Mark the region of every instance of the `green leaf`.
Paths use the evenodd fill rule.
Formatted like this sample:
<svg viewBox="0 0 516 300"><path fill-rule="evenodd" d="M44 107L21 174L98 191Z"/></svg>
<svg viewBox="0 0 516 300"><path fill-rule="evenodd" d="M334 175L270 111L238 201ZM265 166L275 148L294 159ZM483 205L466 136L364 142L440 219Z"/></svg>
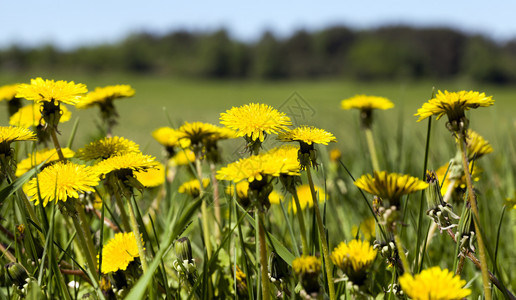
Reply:
<svg viewBox="0 0 516 300"><path fill-rule="evenodd" d="M19 189L33 176L34 176L41 166L46 163L46 161L41 163L24 174L5 187L0 191L0 205L1 205L3 201L12 195Z"/></svg>
<svg viewBox="0 0 516 300"><path fill-rule="evenodd" d="M153 278L153 274L161 263L162 258L174 239L183 231L190 220L200 206L203 200L200 198L189 206L186 211L182 214L181 218L173 226L173 228L169 228L164 236L167 238L162 242L158 252L156 254L153 261L150 265L145 275L140 278L136 284L131 290L125 299L142 299L148 286Z"/></svg>

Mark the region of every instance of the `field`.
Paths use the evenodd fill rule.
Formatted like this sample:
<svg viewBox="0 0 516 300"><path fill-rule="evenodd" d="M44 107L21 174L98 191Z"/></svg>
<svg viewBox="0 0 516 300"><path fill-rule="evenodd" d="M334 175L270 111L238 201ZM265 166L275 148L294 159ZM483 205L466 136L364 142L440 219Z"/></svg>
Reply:
<svg viewBox="0 0 516 300"><path fill-rule="evenodd" d="M330 252L342 241L350 241L354 236L352 228L371 217L371 213L344 167L356 178L373 171L367 141L360 127L359 113L355 110L345 111L340 108L341 100L360 94L383 96L394 102L395 108L384 111L375 111L372 132L377 147L380 169L410 175L421 178L424 171L428 121L417 122L416 111L432 96L432 88L452 91L475 90L494 96L495 104L490 107L470 110L467 114L471 121L470 126L491 144L495 150L477 162L482 170L475 185L485 243L488 251L490 269L511 292L516 291L516 211L503 208L506 198L515 198L516 152L516 88L509 86L484 86L461 80L432 82L352 82L333 79L325 81L254 81L186 79L114 74L94 76L68 76L54 77L87 84L89 91L100 85L129 84L136 90L135 97L114 101L120 117L113 133L136 142L144 154L151 154L164 163L164 149L150 134L156 129L165 126L177 128L185 122L208 122L219 125L220 114L233 107L255 102L267 104L289 115L294 126L307 125L325 129L335 135L338 143L317 147L321 167L314 171L315 183L327 192L328 200L321 207L328 233ZM222 210L229 217L221 223L221 235L214 241L214 247L227 236L214 271L202 264L206 258L200 212L191 215L193 222L181 235L190 237L197 267L199 286L189 277L181 278L192 285L189 290L178 285L181 272L172 268L173 250L165 253L164 266L160 265L148 287L152 296L174 294L186 298L186 291L195 291L195 297L206 299L218 292L220 297L236 297L221 286L231 283L233 264L247 264L245 275L257 281L248 281L251 298L258 299L259 284L258 249L254 252L255 242L254 227L249 219L243 221L236 218L241 215L231 197L221 197ZM417 246L424 240L431 221L425 214L427 207L420 192L404 197L402 223L399 230L413 270L435 266L451 269L457 264L455 244L447 233L437 234L425 253L423 263L416 261ZM169 193L163 198L177 203L161 203L163 211L152 212L149 202L158 197L156 191L142 194L139 204L144 224L153 241L145 240L148 249L154 247L153 254L158 253L157 244L165 245L168 221L178 222L192 198L173 192L189 175L186 169L165 189ZM288 256L298 253L293 245L300 245L297 218L288 208L290 201L284 207L273 205L267 215L266 228L288 252ZM78 118L78 128L72 147L74 151L99 137L98 108L72 111L72 120L59 126L62 144L69 140L73 125ZM352 298L371 293L394 299L394 294L387 292L387 287L395 278L393 268L378 254L371 270L366 293L359 294L340 280L336 283L337 294ZM436 170L455 156L457 150L452 134L445 128L445 115L440 121L432 120L428 158L428 169ZM472 291L472 299L482 294L482 273L467 259L461 276ZM219 169L243 156L244 140L221 141L222 161L217 165ZM316 212L307 209L305 216L308 226L310 246L322 257L317 231ZM2 74L0 83L28 82L31 76ZM57 228L56 239L65 244L71 234ZM341 151L340 163L330 160L329 152L333 148ZM280 144L272 135L262 146L266 150ZM283 289L295 293L297 280L287 280ZM242 244L246 245L250 258L233 249ZM154 214L156 225L154 234L146 216ZM2 208L2 217L7 220L14 217L6 208ZM60 284L54 283L55 287L42 289L58 294ZM505 296L494 287L493 297L502 300ZM1 113L0 125L7 126L7 113ZM459 216L464 206L458 203L453 209ZM281 190L279 182L275 182L275 188L290 199L287 192ZM91 230L98 230L99 220L92 220ZM168 285L165 289L162 274L169 274ZM208 214L213 218L213 202L209 201ZM91 291L85 283L80 290L80 294ZM11 229L15 222L5 221L5 227ZM62 215L56 221L70 225ZM327 277L321 276L320 283L327 286ZM136 291L144 291L146 286L138 285ZM104 228L105 238L113 235ZM307 176L301 175L302 181L307 183ZM497 269L493 268L492 260L496 260ZM366 198L371 201L372 195L365 193ZM336 279L342 273L335 271ZM148 284L151 277L143 278ZM206 165L203 172L210 173Z"/></svg>
<svg viewBox="0 0 516 300"><path fill-rule="evenodd" d="M93 76L65 74L54 78L69 78L74 81L84 83L92 90L96 87L117 84L130 84L136 91L135 97L116 104L120 114L120 126L116 128L116 134L122 136L130 136L142 146L148 145L152 148L157 145L149 135L154 129L175 123L176 127L184 121L200 121L218 123L219 114L232 107L253 102L266 103L274 107L290 107L297 97L303 99L311 110L305 110L304 115L294 106L290 109L297 114L298 125L305 123L327 129L336 134L339 139L343 141L358 129L358 115L340 110L340 101L356 94L376 95L386 97L396 104L395 108L380 116L388 125L385 129L394 134L401 121L406 125L406 130L416 130L418 136L425 133L425 126L413 123L417 118L412 116L422 104L431 97L432 88L454 91L461 89L482 91L489 95L493 95L497 104L488 110L477 113L472 120L472 126L488 137L495 137L497 132L510 133L509 129L514 128L516 103L516 88L509 86L480 86L467 81L390 82L378 83L340 81L335 79L315 81L226 81L171 78L117 74ZM80 117L79 137L87 138L89 130L94 125L96 110L78 111L76 115ZM38 75L0 75L0 82L7 84L14 82L26 82L31 78ZM6 124L5 114L0 116L0 123ZM73 121L66 124L64 128L72 128ZM149 149L153 155L158 154L155 150ZM69 130L63 130L64 138ZM487 138L493 143L497 141Z"/></svg>

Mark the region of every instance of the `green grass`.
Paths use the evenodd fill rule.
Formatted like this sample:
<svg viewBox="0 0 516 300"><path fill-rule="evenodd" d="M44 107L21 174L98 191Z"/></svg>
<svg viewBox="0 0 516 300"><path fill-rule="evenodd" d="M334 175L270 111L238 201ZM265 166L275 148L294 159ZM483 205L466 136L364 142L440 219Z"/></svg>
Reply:
<svg viewBox="0 0 516 300"><path fill-rule="evenodd" d="M386 125L380 132L395 131L400 116L410 129L418 135L424 135L426 129L424 125L415 123L416 117L412 116L422 104L431 97L432 87L454 91L460 89L473 89L485 92L496 99L496 105L488 110L477 112L471 126L491 141L497 130L501 130L508 133L510 128L514 128L516 102L514 98L516 94L516 88L493 86L479 86L467 81L413 82L387 82L375 83L353 82L335 79L314 81L305 80L268 82L228 80L204 80L143 76L119 75L102 75L95 76L81 74L77 75L56 75L49 78L72 80L86 84L91 91L97 86L116 84L129 84L135 88L137 94L132 98L115 102L120 115L120 126L115 127L114 134L122 136L129 136L143 147L149 146L150 154L159 154L153 149L157 145L150 136L151 131L160 127L169 125L169 117L175 126L181 125L183 121L199 121L218 123L219 114L232 107L252 102L266 103L287 112L300 113L295 104L295 93L306 102L302 106L308 109L302 116L295 118L297 125L308 124L321 127L331 131L344 143L352 137L351 131L356 131L358 118L354 113L340 110L340 100L358 94L385 96L397 104L395 108L384 113L380 117L386 120ZM80 117L80 122L77 143L87 140L96 124L97 108L74 112L72 120L63 126L63 134L70 132L74 117ZM18 75L3 74L0 78L0 84L7 84L15 82L27 82L34 76L41 76L40 74ZM7 124L6 114L1 114L0 124Z"/></svg>
<svg viewBox="0 0 516 300"><path fill-rule="evenodd" d="M315 81L304 80L271 82L227 80L223 81L123 75L57 75L41 74L49 78L71 80L87 84L89 89L114 84L130 84L136 91L135 97L115 102L120 116L119 125L114 128L114 134L133 140L140 145L144 153L154 155L162 160L162 149L149 133L162 126L179 127L185 120L218 123L220 113L232 107L253 102L266 103L290 115L296 125L311 125L323 128L335 134L339 142L326 148L339 148L342 152L342 161L355 177L371 171L365 140L359 126L358 111L341 111L339 102L358 93L388 97L396 104L395 109L375 112L374 134L381 167L389 171L421 176L425 149L427 121L417 123L414 114L421 105L431 97L433 87L452 91L474 89L493 96L496 102L493 107L479 109L471 113L471 128L478 132L492 144L495 152L478 161L484 172L478 184L480 214L489 249L494 252L496 237L501 223L501 234L497 255L500 276L513 292L516 288L516 255L514 240L516 236L514 211L508 211L500 224L503 199L513 195L516 167L516 125L514 113L516 109L516 88L505 86L481 86L465 80L425 82L353 82L335 79ZM371 215L360 194L345 171L341 168L334 172L332 180L340 179L345 187L342 191L334 188L330 192L326 213L331 251L340 241L352 239L350 228ZM432 124L428 168L435 169L449 161L456 153L453 136L445 129L445 118ZM83 111L73 111L72 120L61 127L63 141L67 140L75 118L80 117L80 121L73 149L78 149L97 136L98 108ZM425 258L425 267L436 265L452 268L455 248L449 236L436 236ZM414 259L416 231L420 193L408 197L406 204L406 225L402 234L409 252L409 260ZM290 250L292 243L280 207L272 207L268 214L270 222L268 228L275 237L282 237L281 243ZM183 219L183 215L172 215L179 204L165 204L168 213L155 218L160 236L155 240L165 240L162 236L170 230L169 221L173 217L181 226L172 228L174 232L181 230L193 212ZM202 257L202 248L197 219L191 228L184 235L190 234L197 257ZM224 164L234 161L238 156L235 149L242 146L243 141L224 143ZM28 82L35 74L20 75L4 74L0 76L0 85L16 82ZM471 263L467 261L462 278L471 281L476 273ZM481 290L481 280L479 276L471 283L476 296ZM323 172L318 172L315 178L319 186L324 186ZM167 194L167 200L186 199L176 193ZM374 268L378 270L386 267L381 259L377 259ZM321 162L327 162L328 154L320 147ZM0 115L0 125L7 125L6 112ZM294 217L290 216L289 224L297 228ZM277 143L273 140L268 140L265 149ZM293 116L300 113L297 107L300 102L304 115ZM425 217L423 229L428 227L429 219ZM381 285L385 283L386 277L378 279ZM233 209L233 202L224 203ZM234 230L235 223L226 227ZM455 207L455 212L461 211L461 207ZM307 225L313 219L307 218ZM228 244L223 247L229 251Z"/></svg>

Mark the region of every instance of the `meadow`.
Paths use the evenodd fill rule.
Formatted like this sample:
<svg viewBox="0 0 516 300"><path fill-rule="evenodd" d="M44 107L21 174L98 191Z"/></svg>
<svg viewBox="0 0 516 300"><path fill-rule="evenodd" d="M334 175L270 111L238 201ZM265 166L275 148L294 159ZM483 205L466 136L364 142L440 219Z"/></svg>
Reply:
<svg viewBox="0 0 516 300"><path fill-rule="evenodd" d="M416 122L415 112L438 90L472 90L484 92L496 101L492 107L468 110L469 126L487 140L494 150L474 164L483 171L474 176L484 242L488 251L489 269L509 291L516 291L516 214L507 200L516 198L516 88L509 86L481 85L466 80L357 82L337 80L256 81L188 79L120 74L78 75L65 74L46 78L70 80L87 85L88 89L117 84L129 84L136 92L133 97L114 101L120 117L112 135L126 138L140 145L140 151L166 163L166 151L150 133L165 125L177 129L186 122L206 122L219 125L220 113L250 103L265 103L289 116L294 127L305 125L321 128L333 134L338 142L316 146L320 168L313 169L315 185L320 187L319 194L330 253L342 241L351 241L355 237L374 242L374 230L367 231L364 224L372 218L373 195L361 193L352 180L373 171L368 143L361 127L358 111L340 109L341 100L360 94L386 97L394 103L394 109L374 111L374 121L371 128L377 151L379 169L409 175L422 179L425 169L436 170L455 156L457 151L454 136L445 128L446 116L438 120ZM64 282L79 282L78 287L64 288L50 263L36 263L28 273L33 282L38 282L39 289L30 284L21 292L6 282L0 289L3 296L40 295L80 299L86 293L95 298L142 297L147 290L149 298L239 298L264 299L260 269L257 228L263 224L233 196L226 196L223 191L231 183L221 180L218 189L207 188L207 196L184 194L175 191L188 179L210 174L208 163L177 167L175 177L161 187L135 192L134 204L138 207L136 216L142 230L151 273L134 264L127 270L125 287L116 286L120 271L104 275L64 272ZM428 209L423 190L403 197L401 220L397 232L403 241L412 273L435 266L452 270L459 262L456 245L446 231L437 234L420 257L419 250L433 221L425 215ZM291 271L292 259L300 255L299 226L290 195L276 180L273 187L285 198L280 205L272 204L264 219L269 254L273 248L289 266L282 280L271 283L273 293L284 298L329 296L327 275L316 275L321 288L318 295L301 294L305 283ZM370 267L367 282L357 288L336 266L334 272L336 294L346 299L407 297L394 291L400 267L378 254ZM61 144L70 144L74 151L101 137L98 107L86 110L72 110L72 120L59 125ZM74 230L65 213L56 213L55 222L67 226L43 230L45 242L50 235L60 246L68 245L70 249L63 252L44 243L38 246L69 263L66 252L85 265L79 244L72 244ZM317 212L311 208L303 211L307 226L308 243L313 256L322 257L324 252L317 222ZM221 161L216 164L217 171L244 156L245 139L240 138L220 142ZM466 281L473 300L483 294L481 272L466 258L460 277ZM99 250L115 233L100 222L91 211L87 211L88 227L95 236L95 249ZM3 227L12 232L22 218L11 193L1 207ZM191 241L195 270L177 264L177 238L187 236ZM206 220L213 222L215 212L214 194L218 194L223 216L218 228L212 227L211 252L206 250ZM26 83L40 74L17 75L1 74L1 84ZM16 249L13 256L26 259L27 254L7 236L2 236L2 243ZM263 151L282 145L271 134L262 145ZM44 210L37 208L38 217L53 220L50 205ZM492 298L501 299L511 297L493 286ZM453 203L453 211L460 216L464 203ZM8 126L7 112L0 114L0 125ZM120 217L111 198L112 215L111 220ZM305 185L309 179L302 171L300 178ZM108 278L111 287L103 286L103 278ZM235 265L242 270L237 281ZM13 185L3 182L3 192ZM98 277L101 286L96 285L92 277ZM163 260L154 260L161 253Z"/></svg>

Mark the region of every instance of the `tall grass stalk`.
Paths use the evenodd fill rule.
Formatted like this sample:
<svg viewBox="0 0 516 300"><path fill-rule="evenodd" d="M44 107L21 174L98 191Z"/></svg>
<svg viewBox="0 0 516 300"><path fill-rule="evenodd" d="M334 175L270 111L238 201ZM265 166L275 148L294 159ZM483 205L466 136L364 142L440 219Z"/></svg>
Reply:
<svg viewBox="0 0 516 300"><path fill-rule="evenodd" d="M326 272L329 295L330 300L335 300L335 290L333 276L333 272L332 263L330 259L327 239L326 238L326 234L323 223L320 211L318 206L319 205L311 173L310 165L306 167L306 172L312 196L316 218L317 225L319 232L319 236L321 240L321 244L323 255L323 260L325 267Z"/></svg>
<svg viewBox="0 0 516 300"><path fill-rule="evenodd" d="M141 236L138 224L136 220L135 211L133 205L137 205L133 202L135 201L130 201L130 199L127 199L129 203L129 209L131 225L138 249L139 254L142 267L144 274L146 273L148 269L148 265L145 250L142 243L141 238Z"/></svg>
<svg viewBox="0 0 516 300"><path fill-rule="evenodd" d="M199 182L199 188L200 196L203 200L201 206L201 213L203 233L204 240L208 259L212 258L211 257L212 251L211 239L210 241L211 234L209 220L207 205L207 199L208 198L204 197L205 191L203 186L202 167L200 156L196 154L195 164L197 175Z"/></svg>
<svg viewBox="0 0 516 300"><path fill-rule="evenodd" d="M423 225L423 209L425 194L424 190L422 190L419 205L419 211L417 227L416 245L415 252L415 260L416 264L419 263L419 258L420 252L418 251L421 246L421 238L423 235L422 231ZM425 149L422 178L424 179L426 173L428 161L429 150L431 133L432 117L429 117L426 138ZM425 255L421 254L421 262L417 271L421 271L423 266L424 256ZM435 89L432 93L432 98L435 97ZM431 235L428 235L428 238L431 238Z"/></svg>
<svg viewBox="0 0 516 300"><path fill-rule="evenodd" d="M378 171L380 171L380 167L377 155L374 139L372 131L370 127L365 127L364 130L368 147L370 153L371 161L373 168L373 170Z"/></svg>
<svg viewBox="0 0 516 300"><path fill-rule="evenodd" d="M487 260L486 254L486 250L479 222L480 222L479 214L477 206L476 199L473 188L472 180L468 162L466 143L466 137L463 133L459 133L459 148L462 154L462 159L466 180L468 192L468 200L471 206L473 214L473 218L475 229L477 234L477 238L481 268L483 285L484 292L484 296L486 300L491 300L491 289L489 285L489 278Z"/></svg>
<svg viewBox="0 0 516 300"><path fill-rule="evenodd" d="M304 217L299 200L299 198L296 190L294 186L294 190L292 191L292 195L294 199L297 211L296 215L298 219L301 236L303 255L309 255L309 248L307 240L307 234L306 230ZM313 203L316 205L316 202Z"/></svg>
<svg viewBox="0 0 516 300"><path fill-rule="evenodd" d="M259 247L259 254L261 275L261 279L263 300L270 300L270 287L268 273L268 261L266 241L265 235L264 220L264 212L258 208L257 216L258 225Z"/></svg>

